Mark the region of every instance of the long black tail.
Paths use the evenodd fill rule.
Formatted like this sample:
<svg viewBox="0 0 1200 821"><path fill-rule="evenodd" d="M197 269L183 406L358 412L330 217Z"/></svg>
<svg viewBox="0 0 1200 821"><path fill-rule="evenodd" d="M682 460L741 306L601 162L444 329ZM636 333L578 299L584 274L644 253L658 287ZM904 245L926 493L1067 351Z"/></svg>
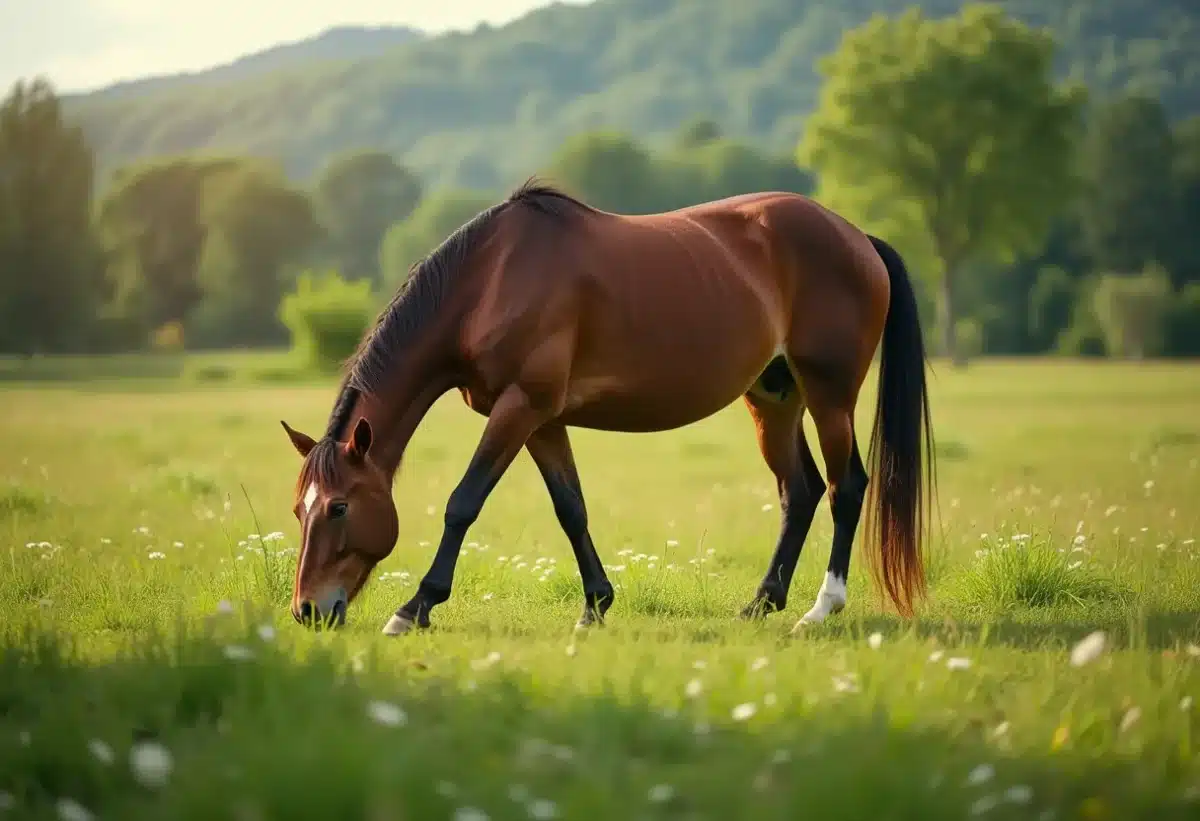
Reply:
<svg viewBox="0 0 1200 821"><path fill-rule="evenodd" d="M932 498L936 485L936 468L925 372L927 361L916 298L908 271L899 253L884 240L868 236L885 265L891 282L890 302L881 342L878 391L873 432L867 460L872 478L868 491L865 529L878 549L873 573L903 617L912 617L914 601L925 594L925 574L921 535L928 523L927 497Z"/></svg>

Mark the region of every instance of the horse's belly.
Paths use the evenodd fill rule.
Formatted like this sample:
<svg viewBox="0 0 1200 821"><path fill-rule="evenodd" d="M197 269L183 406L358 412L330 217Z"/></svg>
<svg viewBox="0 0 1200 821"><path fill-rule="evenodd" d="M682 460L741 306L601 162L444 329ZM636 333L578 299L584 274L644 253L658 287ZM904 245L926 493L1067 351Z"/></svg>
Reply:
<svg viewBox="0 0 1200 821"><path fill-rule="evenodd" d="M589 379L573 379L568 389L562 420L572 426L614 431L649 432L673 429L696 422L718 412L743 395L759 374L758 364L750 365L729 362L719 363L698 357L675 363L673 368L645 369L634 378L614 375Z"/></svg>

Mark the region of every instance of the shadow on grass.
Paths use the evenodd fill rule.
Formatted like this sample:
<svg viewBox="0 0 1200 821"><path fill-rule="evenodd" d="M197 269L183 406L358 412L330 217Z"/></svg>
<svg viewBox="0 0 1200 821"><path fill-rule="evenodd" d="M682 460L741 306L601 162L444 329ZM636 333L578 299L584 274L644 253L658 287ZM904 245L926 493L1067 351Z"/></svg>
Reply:
<svg viewBox="0 0 1200 821"><path fill-rule="evenodd" d="M301 641L293 648L232 631L229 636L142 643L118 660L87 665L51 636L32 634L0 654L0 788L22 817L52 817L56 801L70 797L101 817L128 819L414 819L480 818L795 819L959 819L990 805L989 818L1033 818L1051 809L1057 816L1185 818L1185 755L1167 739L1148 742L1141 761L1087 750L1001 750L985 739L922 726L911 716L891 716L863 697L764 713L743 724L730 720L728 708L707 714L704 701L669 705L638 695L577 692L498 665L487 671L401 667L375 656L349 657L335 637ZM128 754L135 741L164 744L174 758L169 782L149 788L132 775ZM969 773L983 762L994 767L995 777L972 787ZM107 762L88 749L97 739L114 755ZM487 815L455 814L475 807Z"/></svg>
<svg viewBox="0 0 1200 821"><path fill-rule="evenodd" d="M928 619L907 625L894 618L880 615L851 620L831 620L812 631L818 637L843 639L854 635L879 631L887 638L910 632L921 638L935 639L948 643L971 643L976 642L1032 650L1058 646L1069 647L1093 631L1104 630L1115 645L1157 651L1175 651L1187 643L1200 644L1200 613L1188 611L1147 611L1142 613L1090 612L1081 609L1077 612L1056 610L1043 615L1027 610L1021 616L1005 615L983 617ZM1055 621L1038 621L1038 617Z"/></svg>

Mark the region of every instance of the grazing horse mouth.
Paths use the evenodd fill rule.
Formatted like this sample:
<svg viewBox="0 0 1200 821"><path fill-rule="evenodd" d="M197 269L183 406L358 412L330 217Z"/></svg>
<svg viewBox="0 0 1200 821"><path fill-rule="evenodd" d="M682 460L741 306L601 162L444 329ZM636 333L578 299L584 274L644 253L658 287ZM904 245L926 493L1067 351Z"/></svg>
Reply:
<svg viewBox="0 0 1200 821"><path fill-rule="evenodd" d="M345 599L335 601L329 613L323 615L319 608L310 600L303 601L298 609L292 611L293 618L298 624L319 630L323 628L337 629L345 625L347 614L347 603Z"/></svg>

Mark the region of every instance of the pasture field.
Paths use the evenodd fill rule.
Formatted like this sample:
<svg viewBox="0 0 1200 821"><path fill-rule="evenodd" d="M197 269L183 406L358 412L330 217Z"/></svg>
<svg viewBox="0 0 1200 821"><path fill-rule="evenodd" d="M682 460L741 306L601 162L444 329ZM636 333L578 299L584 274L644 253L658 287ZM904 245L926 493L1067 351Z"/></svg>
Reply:
<svg viewBox="0 0 1200 821"><path fill-rule="evenodd" d="M172 378L26 382L9 372L0 393L0 819L365 819L723 819L1167 819L1200 817L1200 393L1198 365L989 362L958 373L936 363L931 379L940 509L929 554L930 596L911 625L881 607L856 542L847 611L795 637L788 632L816 595L833 535L826 501L819 510L785 611L757 624L734 619L764 571L778 531L778 499L740 404L683 431L646 435L573 432L595 542L619 589L605 629L573 635L582 597L572 556L531 459L523 454L490 498L461 558L452 599L433 612L434 630L390 640L378 631L428 567L447 496L464 469L483 422L451 394L436 406L415 438L395 487L401 539L337 633L306 633L287 614L298 528L290 511L298 460L277 420L319 433L334 398L333 381L290 384ZM858 408L864 448L874 400L874 374Z"/></svg>

